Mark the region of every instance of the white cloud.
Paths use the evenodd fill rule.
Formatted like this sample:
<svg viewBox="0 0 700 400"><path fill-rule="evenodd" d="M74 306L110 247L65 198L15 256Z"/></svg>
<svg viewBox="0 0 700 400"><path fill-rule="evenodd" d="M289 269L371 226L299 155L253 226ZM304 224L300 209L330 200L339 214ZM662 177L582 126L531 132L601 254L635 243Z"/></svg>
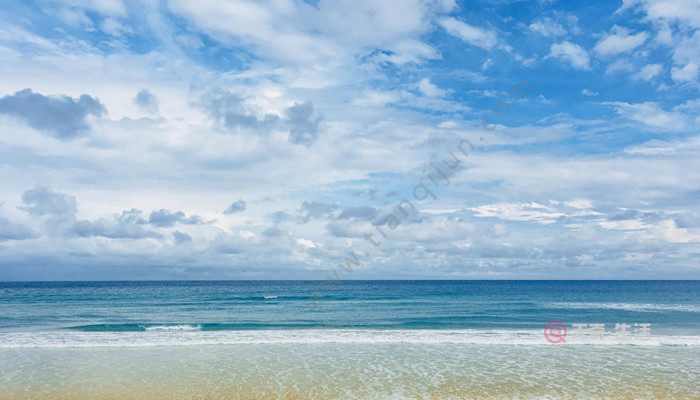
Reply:
<svg viewBox="0 0 700 400"><path fill-rule="evenodd" d="M497 37L495 33L491 31L464 23L452 17L440 19L438 23L450 34L457 37L474 46L481 47L488 50L494 47L497 43Z"/></svg>
<svg viewBox="0 0 700 400"><path fill-rule="evenodd" d="M561 36L566 35L566 31L563 26L549 18L546 17L541 19L534 22L528 26L529 30L540 34L546 37Z"/></svg>
<svg viewBox="0 0 700 400"><path fill-rule="evenodd" d="M540 204L535 202L525 203L502 203L492 204L471 208L469 209L475 212L477 217L494 217L505 220L518 221L528 221L535 222L545 225L552 224L561 218L578 216L595 215L599 215L598 212L592 211L593 205L591 201L586 199L576 199L561 203L557 201L549 201L549 205ZM567 210L560 205L570 208Z"/></svg>
<svg viewBox="0 0 700 400"><path fill-rule="evenodd" d="M677 111L663 111L656 102L647 102L635 104L631 104L622 102L616 102L614 103L605 103L614 107L619 115L634 121L640 122L649 127L664 131L678 131L686 129L689 125L687 116Z"/></svg>
<svg viewBox="0 0 700 400"><path fill-rule="evenodd" d="M649 35L644 31L634 35L630 35L628 29L616 26L612 29L612 33L607 35L597 42L593 51L602 56L614 55L630 51L642 45L647 40Z"/></svg>
<svg viewBox="0 0 700 400"><path fill-rule="evenodd" d="M172 11L188 20L199 29L228 44L248 44L248 50L271 61L332 64L336 62L347 62L355 56L367 55L378 49L388 55L384 60L401 64L438 56L436 51L420 40L420 36L430 29L430 16L450 11L452 6L447 2L424 0L393 0L378 2L368 0L320 2L315 6L302 2L262 1L258 2L239 0L225 1L205 0L195 3L183 0L173 0L168 4Z"/></svg>
<svg viewBox="0 0 700 400"><path fill-rule="evenodd" d="M593 208L593 204L591 200L585 199L574 199L576 200L566 201L565 200L564 204L569 207L577 209L591 209Z"/></svg>
<svg viewBox="0 0 700 400"><path fill-rule="evenodd" d="M83 28L87 30L92 30L93 26L92 22L89 17L85 14L85 11L76 9L64 8L59 10L52 12L61 20L65 23L70 26L76 27Z"/></svg>
<svg viewBox="0 0 700 400"><path fill-rule="evenodd" d="M648 224L640 220L625 220L621 221L603 221L599 222L600 226L606 229L626 231L642 238L651 239L662 239L670 243L696 243L700 242L700 234L695 232L691 232L687 229L677 227L673 220L664 220L657 223Z"/></svg>
<svg viewBox="0 0 700 400"><path fill-rule="evenodd" d="M692 36L685 37L680 40L674 49L673 54L673 60L676 66L672 68L671 73L673 80L679 82L687 82L696 80L698 76L698 71L700 64L700 30L696 30Z"/></svg>
<svg viewBox="0 0 700 400"><path fill-rule="evenodd" d="M623 0L623 5L617 12L625 10L629 8L640 7L647 13L647 18L654 20L664 20L675 21L696 28L700 27L700 3L696 0Z"/></svg>
<svg viewBox="0 0 700 400"><path fill-rule="evenodd" d="M129 26L125 26L114 18L105 18L101 26L102 31L111 35L119 37L125 34L129 34L134 32Z"/></svg>
<svg viewBox="0 0 700 400"><path fill-rule="evenodd" d="M418 90L425 96L430 97L440 97L446 95L448 91L440 88L432 83L428 78L425 78L417 83Z"/></svg>
<svg viewBox="0 0 700 400"><path fill-rule="evenodd" d="M628 59L619 59L609 65L608 66L605 71L605 75L610 74L624 72L628 73L632 73L636 70L634 66Z"/></svg>
<svg viewBox="0 0 700 400"><path fill-rule="evenodd" d="M80 8L97 12L104 15L115 16L126 16L126 6L122 0L57 0L66 6Z"/></svg>
<svg viewBox="0 0 700 400"><path fill-rule="evenodd" d="M313 241L306 239L302 238L298 238L297 240L296 238L296 243L297 243L308 248L316 248L317 246Z"/></svg>
<svg viewBox="0 0 700 400"><path fill-rule="evenodd" d="M645 81L649 81L660 74L662 67L660 64L650 64L645 66L644 66L636 76L637 78Z"/></svg>
<svg viewBox="0 0 700 400"><path fill-rule="evenodd" d="M500 219L516 221L531 221L543 224L550 224L555 222L557 218L565 216L565 214L555 211L550 207L532 202L534 203L502 203L492 204L471 208L471 210L475 212L477 217L495 217Z"/></svg>
<svg viewBox="0 0 700 400"><path fill-rule="evenodd" d="M681 67L673 67L671 70L671 74L672 78L676 81L682 82L687 81L694 81L698 76L699 69L697 65L693 62L688 62L685 66Z"/></svg>
<svg viewBox="0 0 700 400"><path fill-rule="evenodd" d="M374 59L379 62L387 62L401 66L407 64L414 63L418 64L424 60L440 59L440 53L434 48L418 40L414 40L410 39L397 42L392 46L392 50L389 54L385 53L381 53L375 56Z"/></svg>
<svg viewBox="0 0 700 400"><path fill-rule="evenodd" d="M590 97L597 96L598 94L599 93L590 90L586 88L585 88L580 92L584 95Z"/></svg>
<svg viewBox="0 0 700 400"><path fill-rule="evenodd" d="M588 54L585 49L578 45L567 41L561 43L552 45L550 53L548 56L569 62L574 68L585 70L590 69L590 59Z"/></svg>

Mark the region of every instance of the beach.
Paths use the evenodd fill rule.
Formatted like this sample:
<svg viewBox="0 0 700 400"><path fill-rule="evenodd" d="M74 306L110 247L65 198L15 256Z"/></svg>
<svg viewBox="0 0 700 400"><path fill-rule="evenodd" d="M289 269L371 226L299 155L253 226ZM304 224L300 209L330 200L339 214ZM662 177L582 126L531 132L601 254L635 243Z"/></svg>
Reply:
<svg viewBox="0 0 700 400"><path fill-rule="evenodd" d="M82 348L4 349L0 352L3 399L43 398L48 399L163 399L167 398L238 399L355 399L359 398L378 399L491 399L597 398L642 399L697 399L700 391L697 381L699 352L697 347L638 347L514 345L411 344L407 343L308 343L289 345L267 344Z"/></svg>

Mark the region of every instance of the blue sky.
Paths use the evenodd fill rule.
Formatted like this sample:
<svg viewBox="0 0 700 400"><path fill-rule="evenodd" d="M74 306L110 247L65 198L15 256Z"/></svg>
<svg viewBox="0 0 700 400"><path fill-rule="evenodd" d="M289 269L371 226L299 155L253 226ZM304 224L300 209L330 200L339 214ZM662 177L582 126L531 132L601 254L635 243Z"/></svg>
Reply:
<svg viewBox="0 0 700 400"><path fill-rule="evenodd" d="M627 0L610 2L401 0L371 1L187 1L57 0L9 2L0 12L0 278L4 280L105 279L324 279L337 273L341 279L612 279L699 278L700 201L699 125L700 3L692 0ZM444 165L453 153L460 161L453 170ZM346 257L359 259L344 269Z"/></svg>

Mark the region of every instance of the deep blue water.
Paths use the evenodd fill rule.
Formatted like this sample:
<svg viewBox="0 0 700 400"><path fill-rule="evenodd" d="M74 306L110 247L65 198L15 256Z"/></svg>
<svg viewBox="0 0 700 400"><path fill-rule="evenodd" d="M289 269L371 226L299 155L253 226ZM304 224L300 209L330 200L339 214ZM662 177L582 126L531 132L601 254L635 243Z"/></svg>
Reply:
<svg viewBox="0 0 700 400"><path fill-rule="evenodd" d="M153 282L0 282L0 332L47 330L102 331L140 331L156 326L197 325L200 330L292 329L317 328L416 329L540 329L549 321L558 320L568 323L651 323L654 332L685 334L700 332L700 281L346 281L333 283L334 289L319 281L161 281Z"/></svg>

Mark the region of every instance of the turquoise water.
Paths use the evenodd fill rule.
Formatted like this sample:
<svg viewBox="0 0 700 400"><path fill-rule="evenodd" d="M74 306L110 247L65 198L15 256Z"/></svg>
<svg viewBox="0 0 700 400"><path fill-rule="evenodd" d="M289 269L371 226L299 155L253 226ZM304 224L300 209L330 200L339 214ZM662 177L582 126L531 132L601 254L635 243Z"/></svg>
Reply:
<svg viewBox="0 0 700 400"><path fill-rule="evenodd" d="M504 330L542 329L548 321L557 320L565 324L576 323L650 323L653 333L674 334L697 333L700 328L700 282L696 281L355 281L333 282L334 289L315 281L189 281L185 282L88 282L0 283L0 331L74 331L97 332L142 331L159 327L182 327L204 331L276 329L451 329Z"/></svg>

